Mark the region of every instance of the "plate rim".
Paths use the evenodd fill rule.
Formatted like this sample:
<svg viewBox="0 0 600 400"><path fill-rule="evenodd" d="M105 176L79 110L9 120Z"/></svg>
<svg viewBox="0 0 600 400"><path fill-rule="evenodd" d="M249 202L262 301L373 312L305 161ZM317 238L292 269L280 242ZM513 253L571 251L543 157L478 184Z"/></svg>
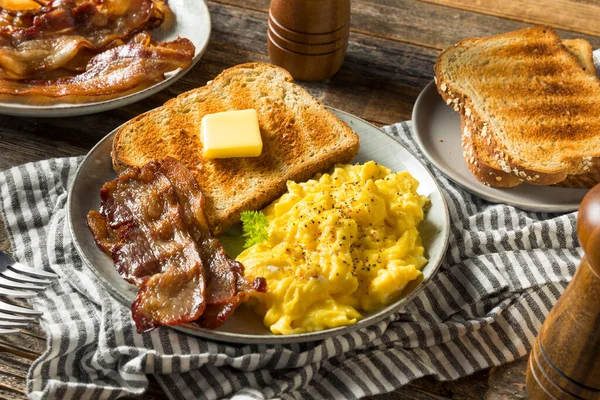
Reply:
<svg viewBox="0 0 600 400"><path fill-rule="evenodd" d="M411 123L415 134L414 136L419 148L430 163L434 166L446 177L454 183L470 193L480 198L493 203L510 205L526 211L556 213L561 213L577 211L581 202L560 205L554 204L541 204L528 201L507 200L498 195L487 192L488 187L478 181L479 185L464 181L458 177L448 173L446 168L439 163L437 159L429 151L429 147L425 145L422 139L425 135L420 132L419 127L418 118L423 111L428 109L422 105L427 101L427 96L432 96L431 92L433 91L437 94L435 81L431 80L420 93L413 107L411 118ZM444 101L439 97L440 102ZM555 188L558 189L568 189L566 188Z"/></svg>
<svg viewBox="0 0 600 400"><path fill-rule="evenodd" d="M212 23L209 9L205 0L200 0L198 4L202 8L203 24L207 27L208 33L204 39L201 48L196 47L196 53L192 59L192 63L187 68L179 70L172 75L161 81L153 85L138 91L123 96L101 101L80 104L62 103L46 105L31 105L25 104L0 102L0 115L36 117L43 118L55 118L79 116L98 113L126 106L135 103L153 95L165 89L175 83L193 69L202 57L208 46L212 32Z"/></svg>
<svg viewBox="0 0 600 400"><path fill-rule="evenodd" d="M433 174L421 160L408 148L397 139L367 121L352 114L329 106L324 106L337 115L342 114L366 124L380 134L390 138L410 154L424 169L434 184L444 211L444 218L442 230L437 235L443 235L443 246L435 260L429 259L428 263L432 269L431 274L409 293L397 301L385 307L379 312L350 325L342 326L321 331L287 335L257 335L226 332L197 327L190 329L184 324L168 327L190 335L219 342L236 344L245 343L249 344L280 345L311 342L323 340L355 331L378 323L398 311L413 299L438 272L449 246L450 224L450 218L448 206L441 187ZM67 224L72 238L72 242L82 260L97 279L103 284L104 288L122 304L129 307L130 303L129 299L102 276L85 254L75 234L75 227L71 218L74 200L73 190L86 162L89 162L92 153L107 140L116 133L119 128L130 121L126 121L103 137L85 156L75 173L68 189L66 212ZM150 110L140 115L153 111ZM353 131L353 127L349 125Z"/></svg>

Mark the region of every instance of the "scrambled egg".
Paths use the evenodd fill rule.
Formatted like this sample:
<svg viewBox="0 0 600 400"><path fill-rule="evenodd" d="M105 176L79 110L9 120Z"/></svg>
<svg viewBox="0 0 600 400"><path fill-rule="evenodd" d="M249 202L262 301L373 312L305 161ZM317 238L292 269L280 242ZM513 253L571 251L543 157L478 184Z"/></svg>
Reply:
<svg viewBox="0 0 600 400"><path fill-rule="evenodd" d="M317 175L306 183L287 182L288 192L263 211L269 223L267 241L248 248L236 258L244 264L246 275L250 277L262 276L267 279L267 292L254 294L250 301L264 317L264 323L274 334L293 334L326 329L355 323L366 312L378 309L398 299L402 291L409 282L418 278L426 261L417 226L423 219L427 198L416 193L418 182L407 172L392 173L389 169L373 162L368 162L363 165L338 165L332 174Z"/></svg>

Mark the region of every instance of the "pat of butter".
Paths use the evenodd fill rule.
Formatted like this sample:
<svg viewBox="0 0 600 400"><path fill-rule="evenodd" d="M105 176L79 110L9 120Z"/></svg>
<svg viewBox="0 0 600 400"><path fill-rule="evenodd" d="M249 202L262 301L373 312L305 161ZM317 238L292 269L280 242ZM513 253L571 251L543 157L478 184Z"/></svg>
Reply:
<svg viewBox="0 0 600 400"><path fill-rule="evenodd" d="M259 156L262 151L262 142L258 120L258 116L256 110L252 109L247 110L231 111L205 115L202 120L202 132L203 154L206 158L254 157Z"/></svg>

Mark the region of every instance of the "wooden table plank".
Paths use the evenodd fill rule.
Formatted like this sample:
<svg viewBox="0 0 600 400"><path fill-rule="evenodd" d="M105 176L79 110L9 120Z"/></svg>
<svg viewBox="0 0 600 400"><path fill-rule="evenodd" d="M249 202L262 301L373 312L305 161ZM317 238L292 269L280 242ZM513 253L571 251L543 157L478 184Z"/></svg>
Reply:
<svg viewBox="0 0 600 400"><path fill-rule="evenodd" d="M532 25L522 21L506 19L491 14L469 11L466 7L473 7L479 2L463 2L459 0L352 0L351 36L356 33L384 38L386 40L393 40L431 49L442 50L466 38L488 36L525 28ZM582 34L575 20L571 24L558 31L560 37L569 38L580 37L589 41L594 48L600 48L600 37ZM216 2L264 12L268 12L270 0L217 0ZM583 17L589 23L595 23L595 16L600 14L600 6L596 14L588 14ZM515 1L496 1L502 4L513 4ZM444 6L445 2L452 3L453 7ZM455 4L464 4L464 7L455 6Z"/></svg>
<svg viewBox="0 0 600 400"><path fill-rule="evenodd" d="M600 35L600 26L597 19L600 14L600 3L577 0L483 0L473 1L451 0L421 0L433 3L500 17L537 24L546 25L556 28L598 36Z"/></svg>
<svg viewBox="0 0 600 400"><path fill-rule="evenodd" d="M0 375L9 375L15 378L19 378L21 381L26 379L28 369L31 363L31 360L27 358L12 355L11 353L5 352L0 352Z"/></svg>

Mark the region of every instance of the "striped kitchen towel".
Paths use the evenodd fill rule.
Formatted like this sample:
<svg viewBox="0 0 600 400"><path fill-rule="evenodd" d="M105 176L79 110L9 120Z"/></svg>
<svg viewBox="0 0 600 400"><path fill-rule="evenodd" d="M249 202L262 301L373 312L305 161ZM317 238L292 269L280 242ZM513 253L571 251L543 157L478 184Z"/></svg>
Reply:
<svg viewBox="0 0 600 400"><path fill-rule="evenodd" d="M32 301L33 307L44 312L43 326L48 335L48 349L32 366L29 373L27 390L31 398L115 398L120 395L142 394L148 385L146 374L153 374L172 399L219 398L354 398L390 391L422 376L431 375L440 380L456 379L484 368L505 363L527 354L545 317L568 283L582 255L576 236L576 214L556 215L524 212L509 206L488 203L458 188L437 171L433 170L445 194L451 217L450 248L438 274L403 311L367 329L320 342L285 346L235 346L197 339L163 327L143 336L136 333L129 309L110 296L76 253L66 222L65 205L69 183L82 158L67 158L44 161L13 168L0 174L0 187L5 221L9 231L15 258L28 265L41 266L60 275L61 279ZM387 133L399 139L416 154L420 154L414 143L409 122L386 127Z"/></svg>
<svg viewBox="0 0 600 400"><path fill-rule="evenodd" d="M4 218L11 241L13 255L20 262L55 272L61 277L47 290L31 301L34 308L44 312L42 324L48 335L48 350L30 367L27 390L30 397L36 399L90 398L100 399L143 394L148 385L147 374L153 374L171 399L221 398L246 399L284 398L289 399L356 398L391 391L417 378L429 375L441 380L456 379L482 369L506 363L527 354L544 319L569 282L582 256L576 233L576 213L557 215L525 212L510 206L489 203L459 188L434 168L430 167L442 188L449 207L451 226L449 249L440 270L426 286L402 311L369 328L320 342L279 346L221 344L185 335L169 328L159 328L148 334L137 334L128 308L111 297L78 256L67 227L65 207L68 187L81 158L65 158L42 161L17 167L0 173L0 193ZM426 164L425 159L415 144L410 123L402 122L385 128L385 132L404 144Z"/></svg>

